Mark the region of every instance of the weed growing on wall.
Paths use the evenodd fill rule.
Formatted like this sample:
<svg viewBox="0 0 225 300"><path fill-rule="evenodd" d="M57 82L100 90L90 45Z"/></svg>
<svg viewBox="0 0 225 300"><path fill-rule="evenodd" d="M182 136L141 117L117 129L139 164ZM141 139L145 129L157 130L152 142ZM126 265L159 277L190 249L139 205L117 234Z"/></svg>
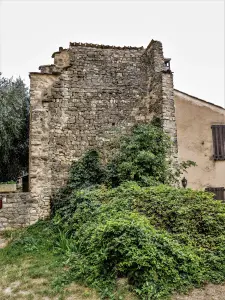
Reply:
<svg viewBox="0 0 225 300"><path fill-rule="evenodd" d="M83 188L92 188L103 184L110 188L114 188L127 181L133 181L137 182L142 186L155 186L161 184L178 184L181 174L190 166L196 163L188 161L177 164L175 169L168 157L168 153L170 153L171 143L170 139L163 131L157 119L151 124L138 125L134 127L130 135L121 137L118 148L110 161L105 166L101 161L99 152L94 149L87 151L79 161L75 161L71 167L69 179L67 185L59 191L58 195L55 195L52 208L53 212L61 206L66 207L73 211L73 208L66 205L73 192Z"/></svg>

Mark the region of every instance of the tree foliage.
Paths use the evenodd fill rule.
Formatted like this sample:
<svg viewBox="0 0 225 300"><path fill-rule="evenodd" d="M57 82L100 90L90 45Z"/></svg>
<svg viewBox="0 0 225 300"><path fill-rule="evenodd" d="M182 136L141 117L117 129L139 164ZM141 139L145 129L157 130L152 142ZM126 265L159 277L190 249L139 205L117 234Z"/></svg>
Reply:
<svg viewBox="0 0 225 300"><path fill-rule="evenodd" d="M0 181L15 180L22 172L27 170L28 166L28 158L29 114L29 96L27 87L21 78L17 78L16 80L4 78L0 75Z"/></svg>

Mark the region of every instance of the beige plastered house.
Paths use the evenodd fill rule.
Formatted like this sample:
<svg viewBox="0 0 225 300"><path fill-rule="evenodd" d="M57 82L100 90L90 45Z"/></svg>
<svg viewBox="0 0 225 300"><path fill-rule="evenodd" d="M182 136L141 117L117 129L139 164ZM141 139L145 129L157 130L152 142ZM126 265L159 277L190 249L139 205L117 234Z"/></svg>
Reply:
<svg viewBox="0 0 225 300"><path fill-rule="evenodd" d="M197 98L180 91L174 89L174 94L176 117L177 132L178 152L179 161L191 160L196 162L197 166L189 168L187 173L184 175L187 180L187 187L204 190L206 189L214 191L217 198L224 198L225 176L225 110L224 108Z"/></svg>

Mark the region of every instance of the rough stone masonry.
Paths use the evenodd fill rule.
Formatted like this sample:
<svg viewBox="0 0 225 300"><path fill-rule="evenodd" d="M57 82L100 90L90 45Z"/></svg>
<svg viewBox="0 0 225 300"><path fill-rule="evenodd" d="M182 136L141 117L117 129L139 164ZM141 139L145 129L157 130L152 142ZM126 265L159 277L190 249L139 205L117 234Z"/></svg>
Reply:
<svg viewBox="0 0 225 300"><path fill-rule="evenodd" d="M71 43L68 49L59 48L58 52L53 53L54 64L39 66L40 72L30 72L30 93L31 101L30 124L30 152L29 165L30 197L32 201L32 215L29 219L33 221L49 216L51 197L56 190L64 185L67 179L69 167L73 161L79 159L86 150L94 147L99 149L105 156L107 152L107 144L119 131L126 132L133 125L140 122L145 123L150 121L155 116L161 118L164 131L170 135L173 142L173 151L172 155L176 161L177 149L177 142L173 87L173 77L164 57L161 42L152 40L146 49L142 47L119 47L103 45L76 43Z"/></svg>

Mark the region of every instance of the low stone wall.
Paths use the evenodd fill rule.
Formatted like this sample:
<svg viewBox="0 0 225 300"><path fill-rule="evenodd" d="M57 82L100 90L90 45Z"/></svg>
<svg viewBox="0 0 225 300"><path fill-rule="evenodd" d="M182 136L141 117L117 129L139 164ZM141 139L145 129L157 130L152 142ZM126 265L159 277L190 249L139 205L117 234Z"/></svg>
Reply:
<svg viewBox="0 0 225 300"><path fill-rule="evenodd" d="M7 194L0 194L0 200L2 203L2 208L0 208L0 231L8 229L19 228L29 225L37 221L38 217L37 210L37 205L31 198L30 193L11 193Z"/></svg>

